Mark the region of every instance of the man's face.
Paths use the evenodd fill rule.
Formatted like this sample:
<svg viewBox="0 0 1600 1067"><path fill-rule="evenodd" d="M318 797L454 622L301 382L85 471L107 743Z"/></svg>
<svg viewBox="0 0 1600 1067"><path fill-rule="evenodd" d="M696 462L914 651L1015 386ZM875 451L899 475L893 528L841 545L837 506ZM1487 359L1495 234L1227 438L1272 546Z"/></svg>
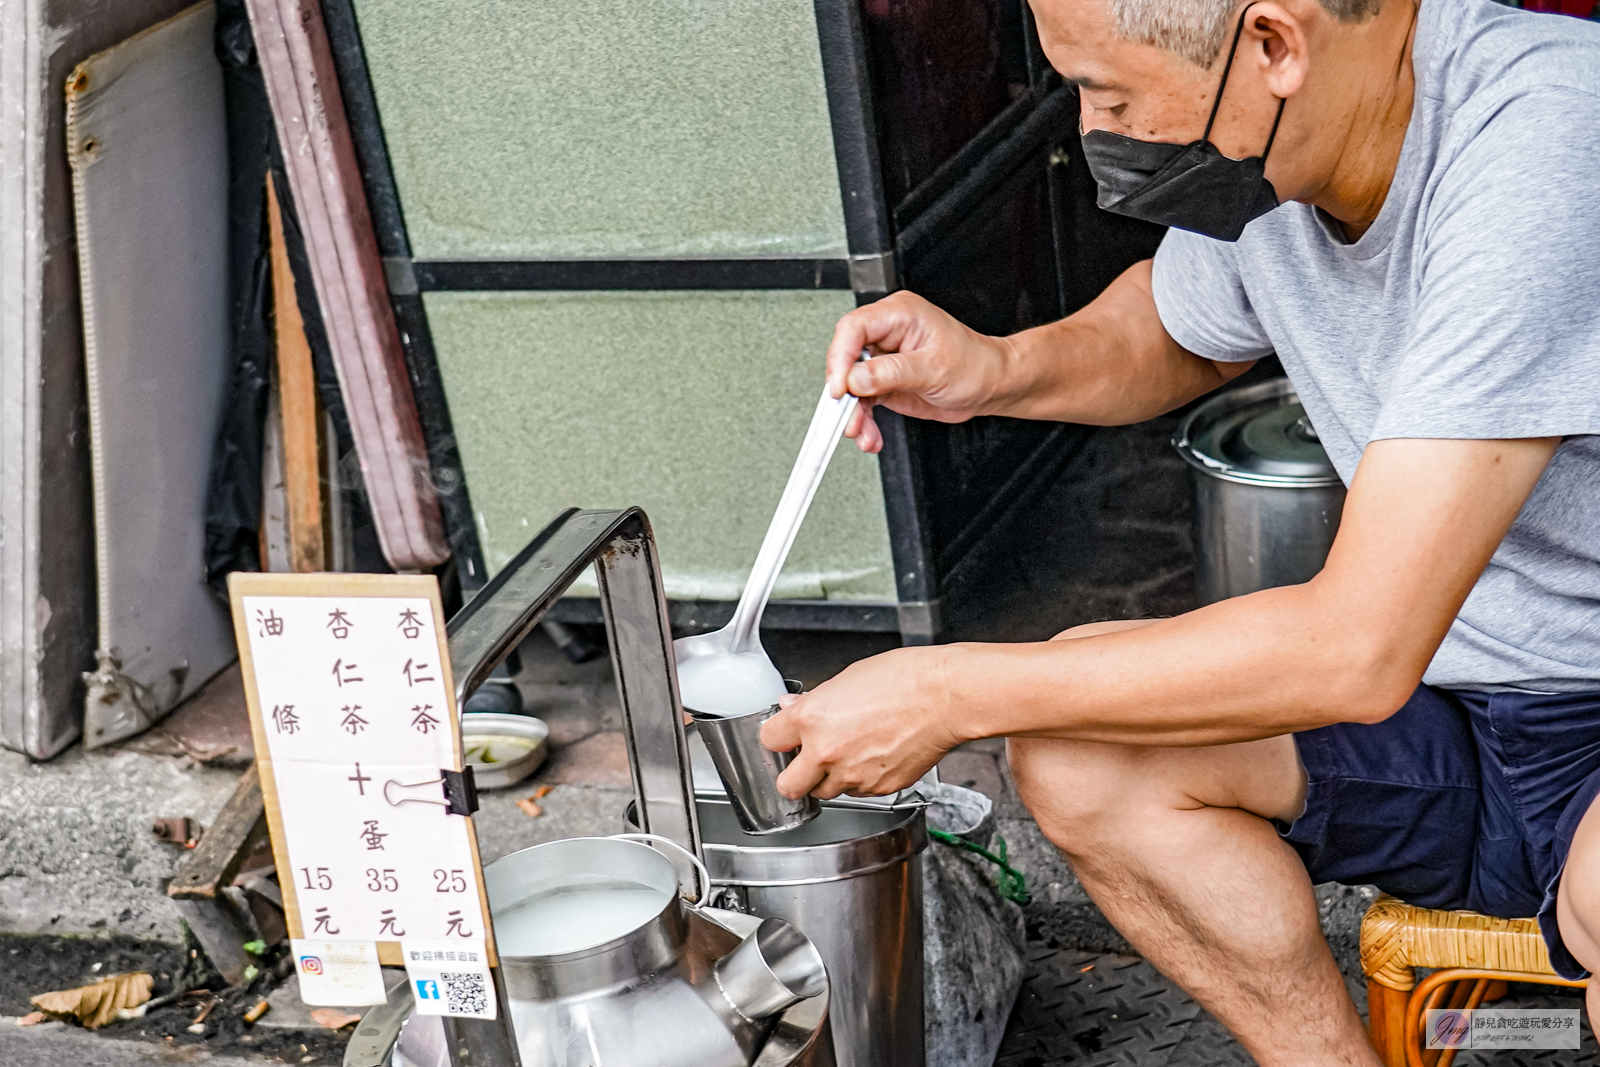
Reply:
<svg viewBox="0 0 1600 1067"><path fill-rule="evenodd" d="M1158 47L1129 41L1117 35L1108 0L1030 0L1044 51L1055 69L1080 89L1082 131L1100 129L1151 142L1186 144L1201 138L1227 61L1226 47L1209 70ZM1261 154L1277 104L1248 63L1235 63L1211 139L1226 156L1239 159Z"/></svg>

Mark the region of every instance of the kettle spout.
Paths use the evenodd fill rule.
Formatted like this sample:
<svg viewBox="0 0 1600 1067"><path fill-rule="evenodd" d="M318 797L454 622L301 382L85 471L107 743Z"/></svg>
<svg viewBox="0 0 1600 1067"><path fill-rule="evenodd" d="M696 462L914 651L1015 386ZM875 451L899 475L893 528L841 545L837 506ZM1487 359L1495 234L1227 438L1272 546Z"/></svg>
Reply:
<svg viewBox="0 0 1600 1067"><path fill-rule="evenodd" d="M754 1025L775 1016L802 1000L820 995L826 985L826 970L818 950L797 928L780 919L767 918L733 950L715 964L711 978L718 996L740 1021Z"/></svg>

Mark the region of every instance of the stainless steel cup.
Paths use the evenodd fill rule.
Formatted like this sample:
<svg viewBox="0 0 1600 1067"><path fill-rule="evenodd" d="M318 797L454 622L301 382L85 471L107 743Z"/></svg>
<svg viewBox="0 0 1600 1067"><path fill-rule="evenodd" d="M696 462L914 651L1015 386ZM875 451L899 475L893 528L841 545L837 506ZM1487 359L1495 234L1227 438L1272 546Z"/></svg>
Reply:
<svg viewBox="0 0 1600 1067"><path fill-rule="evenodd" d="M765 710L734 716L720 716L687 709L708 749L726 789L736 816L745 832L752 835L776 834L802 826L816 818L820 811L820 801L809 795L792 801L777 790L776 780L799 750L777 753L765 749L759 740L762 725L781 710L776 704Z"/></svg>

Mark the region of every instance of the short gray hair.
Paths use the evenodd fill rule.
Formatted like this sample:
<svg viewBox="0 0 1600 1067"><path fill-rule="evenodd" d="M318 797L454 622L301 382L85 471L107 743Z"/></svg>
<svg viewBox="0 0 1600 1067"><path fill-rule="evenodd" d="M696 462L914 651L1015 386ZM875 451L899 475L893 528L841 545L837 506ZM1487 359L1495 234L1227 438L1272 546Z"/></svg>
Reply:
<svg viewBox="0 0 1600 1067"><path fill-rule="evenodd" d="M1118 34L1133 41L1160 47L1202 67L1211 67L1231 39L1236 27L1240 8L1239 0L1109 0ZM1324 9L1342 21L1360 21L1377 12L1382 0L1319 0Z"/></svg>

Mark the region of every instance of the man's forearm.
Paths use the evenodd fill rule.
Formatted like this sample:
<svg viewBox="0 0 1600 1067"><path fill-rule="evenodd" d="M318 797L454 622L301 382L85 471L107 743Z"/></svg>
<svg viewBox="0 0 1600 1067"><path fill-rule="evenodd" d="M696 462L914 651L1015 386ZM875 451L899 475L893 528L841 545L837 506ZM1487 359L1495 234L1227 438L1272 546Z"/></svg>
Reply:
<svg viewBox="0 0 1600 1067"><path fill-rule="evenodd" d="M1298 586L1237 598L1138 628L1079 639L1027 644L956 644L942 649L949 699L942 712L951 731L963 739L992 736L1030 736L1140 745L1207 745L1251 740L1346 721L1369 721L1386 715L1406 699L1421 668L1407 661L1387 659L1381 643L1353 630L1339 633L1325 625L1330 613L1313 586Z"/></svg>
<svg viewBox="0 0 1600 1067"><path fill-rule="evenodd" d="M1215 389L1248 368L1251 363L1221 364L1199 357L1179 346L1163 328L1151 291L1151 261L1145 261L1130 268L1090 305L1061 321L1022 332L1007 339L1011 349L1011 387L992 407L993 413L1032 419L1072 422L1089 425L1123 425L1155 417Z"/></svg>

